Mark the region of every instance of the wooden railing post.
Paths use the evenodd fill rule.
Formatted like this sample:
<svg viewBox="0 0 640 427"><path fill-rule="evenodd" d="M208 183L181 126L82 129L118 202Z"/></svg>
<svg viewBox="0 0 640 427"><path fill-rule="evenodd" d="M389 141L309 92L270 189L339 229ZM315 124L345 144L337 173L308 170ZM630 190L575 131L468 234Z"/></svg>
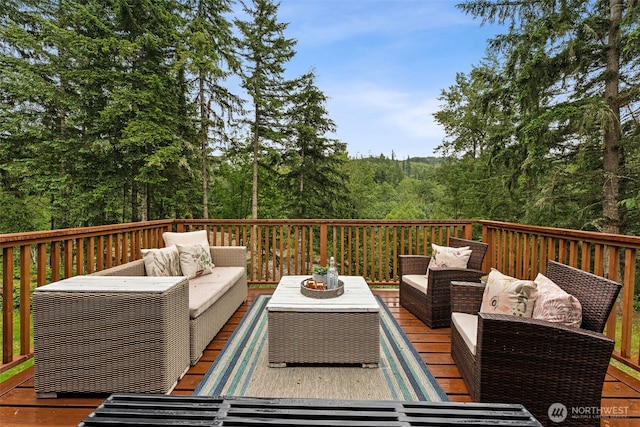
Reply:
<svg viewBox="0 0 640 427"><path fill-rule="evenodd" d="M467 240L472 240L473 238L473 224L471 223L467 224L466 223L463 227L463 238Z"/></svg>
<svg viewBox="0 0 640 427"><path fill-rule="evenodd" d="M319 247L320 255L320 266L328 266L327 255L327 224L323 222L320 225L320 237L319 235L320 241Z"/></svg>
<svg viewBox="0 0 640 427"><path fill-rule="evenodd" d="M13 278L14 274L13 269L13 247L7 247L3 249L3 283L2 290L3 312L2 310L3 323L2 332L3 336L2 351L2 363L5 364L12 362L13 358Z"/></svg>
<svg viewBox="0 0 640 427"><path fill-rule="evenodd" d="M29 354L31 350L31 308L31 273L30 275L31 256L30 245L20 245L20 307L19 311L20 315L20 354Z"/></svg>
<svg viewBox="0 0 640 427"><path fill-rule="evenodd" d="M636 249L629 248L625 250L624 259L624 279L622 291L622 316L620 353L623 358L631 358L632 348L632 328L634 316L634 309L633 305L634 299L634 294L637 252ZM610 331L607 327L607 334L613 339L616 337L612 336L616 330Z"/></svg>

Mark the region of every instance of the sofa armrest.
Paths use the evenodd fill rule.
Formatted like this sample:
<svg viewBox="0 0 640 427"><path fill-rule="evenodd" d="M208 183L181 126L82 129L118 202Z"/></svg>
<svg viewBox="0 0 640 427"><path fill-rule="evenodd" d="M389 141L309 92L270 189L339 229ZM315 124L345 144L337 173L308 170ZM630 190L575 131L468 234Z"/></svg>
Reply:
<svg viewBox="0 0 640 427"><path fill-rule="evenodd" d="M211 246L210 249L213 263L215 266L226 267L230 267L234 266L246 268L246 260L247 262L246 254L247 250L246 246Z"/></svg>
<svg viewBox="0 0 640 427"><path fill-rule="evenodd" d="M429 269L429 286L432 282L445 282L446 286L449 287L449 282L453 281L466 282L475 282L479 283L481 278L485 273L479 270L464 268L442 267L434 267Z"/></svg>
<svg viewBox="0 0 640 427"><path fill-rule="evenodd" d="M512 315L479 313L478 318L477 340L475 359L478 381L479 401L516 402L523 404L545 425L553 425L548 416L548 410L554 403L561 402L571 413L572 407L600 407L603 385L615 342L600 333L584 329L565 326L536 319L518 317ZM580 420L572 420L569 424L588 425Z"/></svg>
<svg viewBox="0 0 640 427"><path fill-rule="evenodd" d="M542 320L503 314L478 313L477 355L483 359L478 363L489 371L494 367L499 367L503 376L506 369L513 378L529 378L537 372L548 383L569 385L576 381L595 381L592 387L600 392L614 347L614 341L601 333ZM514 364L515 359L522 362Z"/></svg>
<svg viewBox="0 0 640 427"><path fill-rule="evenodd" d="M450 285L451 289L451 311L472 314L476 314L479 312L481 305L485 287L484 283L467 282L457 281L452 281Z"/></svg>
<svg viewBox="0 0 640 427"><path fill-rule="evenodd" d="M399 276L401 280L403 275L425 274L427 270L431 257L422 255L399 255L398 258Z"/></svg>
<svg viewBox="0 0 640 427"><path fill-rule="evenodd" d="M146 276L145 264L143 259L139 259L115 266L99 271L90 274L90 275L103 276Z"/></svg>
<svg viewBox="0 0 640 427"><path fill-rule="evenodd" d="M497 335L502 331L512 338L515 332L527 333L527 339L530 344L538 337L544 337L544 342L548 341L548 337L554 337L555 340L559 335L567 336L566 334L577 337L580 339L594 340L614 343L611 339L601 333L585 329L568 326L560 323L556 323L543 320L505 314L483 313L478 313L479 317L479 332L482 327L487 328L491 328Z"/></svg>

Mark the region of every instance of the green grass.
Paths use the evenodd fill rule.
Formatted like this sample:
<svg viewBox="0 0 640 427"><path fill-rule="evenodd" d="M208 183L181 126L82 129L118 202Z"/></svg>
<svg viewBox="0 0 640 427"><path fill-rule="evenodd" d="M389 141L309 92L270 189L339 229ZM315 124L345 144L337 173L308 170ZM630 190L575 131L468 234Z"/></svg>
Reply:
<svg viewBox="0 0 640 427"><path fill-rule="evenodd" d="M7 371L0 374L0 383L4 382L4 381L9 379L14 376L33 366L34 360L35 359L31 358L26 361Z"/></svg>
<svg viewBox="0 0 640 427"><path fill-rule="evenodd" d="M13 317L13 348L14 354L19 354L20 350L20 319L19 312L15 310ZM32 358L9 370L0 374L0 383L23 371L33 365L33 358ZM31 345L33 348L33 330L31 330ZM2 330L3 321L0 315L0 331ZM2 346L2 334L0 333L0 346Z"/></svg>
<svg viewBox="0 0 640 427"><path fill-rule="evenodd" d="M631 346L632 350L631 358L637 360L639 356L640 340L640 315L636 312L633 317L632 326ZM639 380L640 380L640 373L618 361L611 359L611 364L622 371ZM615 349L620 351L620 343L622 332L621 323L622 325L622 318L619 314L617 319L616 342Z"/></svg>

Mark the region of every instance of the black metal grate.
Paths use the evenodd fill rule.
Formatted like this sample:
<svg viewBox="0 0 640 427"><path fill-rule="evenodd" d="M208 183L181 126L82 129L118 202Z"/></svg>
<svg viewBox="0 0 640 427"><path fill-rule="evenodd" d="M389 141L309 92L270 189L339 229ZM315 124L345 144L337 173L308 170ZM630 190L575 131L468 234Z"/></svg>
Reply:
<svg viewBox="0 0 640 427"><path fill-rule="evenodd" d="M542 426L523 406L514 404L433 402L382 401L299 399L223 398L196 396L175 396L140 394L113 394L81 423L78 427L107 426L231 426L360 426L366 427L483 425L536 426Z"/></svg>

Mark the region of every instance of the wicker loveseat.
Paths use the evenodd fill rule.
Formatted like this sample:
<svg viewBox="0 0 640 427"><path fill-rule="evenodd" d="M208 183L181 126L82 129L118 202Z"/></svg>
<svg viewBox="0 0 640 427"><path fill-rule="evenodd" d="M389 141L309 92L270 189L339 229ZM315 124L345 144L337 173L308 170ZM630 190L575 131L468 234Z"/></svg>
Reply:
<svg viewBox="0 0 640 427"><path fill-rule="evenodd" d="M212 273L189 279L189 304L190 354L190 364L195 365L202 355L206 347L242 303L247 299L248 289L246 273L246 246L210 246L210 252L213 265ZM109 268L93 274L95 275L118 276L146 276L145 264L142 258L118 266Z"/></svg>
<svg viewBox="0 0 640 427"><path fill-rule="evenodd" d="M438 267L430 269L428 279L424 277L432 257L421 255L400 255L398 259L400 283L399 294L400 304L431 328L449 327L451 314L450 297L450 281L459 281L480 282L480 278L485 274L482 270L482 264L488 247L486 243L451 237L448 241L448 246L458 248L469 246L472 251L466 268L450 268Z"/></svg>
<svg viewBox="0 0 640 427"><path fill-rule="evenodd" d="M522 403L543 425L555 425L549 417L550 406L555 405L550 412L559 418L566 417L561 425L600 425L598 416L587 418L572 417L573 413L588 411L595 415L594 407L599 409L604 380L615 342L601 334L621 287L618 283L564 264L548 261L546 276L565 291L577 298L582 306L582 325L578 328L541 320L504 314L479 313L485 285L478 283L455 283L451 284L452 318L451 332L452 354L473 399L480 402ZM461 313L473 314L478 327L471 322L463 323Z"/></svg>

